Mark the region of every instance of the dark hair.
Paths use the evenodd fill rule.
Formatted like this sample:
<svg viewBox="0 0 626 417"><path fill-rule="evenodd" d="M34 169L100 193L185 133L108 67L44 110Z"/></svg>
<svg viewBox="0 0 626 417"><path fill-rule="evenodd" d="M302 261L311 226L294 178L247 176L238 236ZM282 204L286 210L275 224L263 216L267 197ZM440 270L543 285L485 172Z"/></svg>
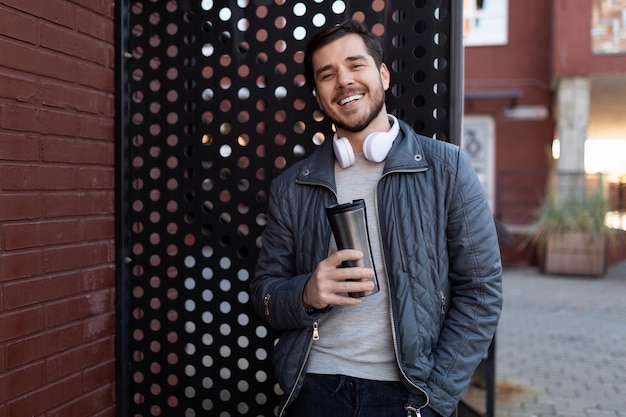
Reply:
<svg viewBox="0 0 626 417"><path fill-rule="evenodd" d="M315 87L315 77L312 60L313 54L322 47L348 34L358 34L363 40L368 52L373 58L377 67L380 68L383 61L383 47L381 39L368 30L365 24L353 20L349 20L323 30L314 35L309 41L305 49L304 66L304 74L306 82L312 91Z"/></svg>

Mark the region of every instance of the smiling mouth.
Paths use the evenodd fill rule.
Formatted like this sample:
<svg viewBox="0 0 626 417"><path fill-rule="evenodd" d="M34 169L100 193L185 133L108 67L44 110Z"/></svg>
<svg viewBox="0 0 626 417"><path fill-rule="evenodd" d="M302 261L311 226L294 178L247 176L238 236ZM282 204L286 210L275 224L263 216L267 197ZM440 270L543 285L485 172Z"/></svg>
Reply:
<svg viewBox="0 0 626 417"><path fill-rule="evenodd" d="M361 94L355 94L357 95L352 95L341 100L337 103L341 106L344 106L360 99L365 95Z"/></svg>

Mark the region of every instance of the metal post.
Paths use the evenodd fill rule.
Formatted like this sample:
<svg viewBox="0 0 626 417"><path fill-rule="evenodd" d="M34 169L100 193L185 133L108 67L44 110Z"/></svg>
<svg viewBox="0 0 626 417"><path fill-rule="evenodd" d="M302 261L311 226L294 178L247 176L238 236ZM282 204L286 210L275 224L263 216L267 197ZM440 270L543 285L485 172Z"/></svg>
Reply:
<svg viewBox="0 0 626 417"><path fill-rule="evenodd" d="M129 122L129 89L127 63L128 59L129 7L127 0L115 0L115 105L115 207L116 213L115 217L116 299L116 338L115 343L116 365L116 416L121 417L126 417L130 415L129 407L130 401L129 391L130 371L130 332L129 328L130 306L130 280L128 267L125 261L128 257L126 251L128 247L128 235L130 228L128 210L129 205L128 198L129 181L128 176L127 134Z"/></svg>

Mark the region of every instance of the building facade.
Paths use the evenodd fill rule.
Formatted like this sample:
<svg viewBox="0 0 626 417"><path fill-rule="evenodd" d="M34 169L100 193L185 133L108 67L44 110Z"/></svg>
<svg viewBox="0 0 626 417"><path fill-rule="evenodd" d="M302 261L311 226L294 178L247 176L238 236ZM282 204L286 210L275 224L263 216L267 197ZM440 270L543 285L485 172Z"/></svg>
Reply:
<svg viewBox="0 0 626 417"><path fill-rule="evenodd" d="M622 116L626 110L626 103L623 99L626 85L626 1L600 0L583 0L574 2L566 0L466 0L464 20L465 40L465 60L464 147L478 159L479 173L484 170L484 184L491 201L495 217L518 238L515 247L503 247L504 259L513 262L532 262L532 250L519 248L545 194L549 172L557 172L561 183L583 178L588 174L602 172L608 183L612 206L615 210L624 209L622 191L626 166L626 161L620 152L626 145L626 123Z"/></svg>
<svg viewBox="0 0 626 417"><path fill-rule="evenodd" d="M112 1L46 1L42 2L0 1L0 416L87 416L110 417L115 415L115 306L114 121L114 50L114 7Z"/></svg>

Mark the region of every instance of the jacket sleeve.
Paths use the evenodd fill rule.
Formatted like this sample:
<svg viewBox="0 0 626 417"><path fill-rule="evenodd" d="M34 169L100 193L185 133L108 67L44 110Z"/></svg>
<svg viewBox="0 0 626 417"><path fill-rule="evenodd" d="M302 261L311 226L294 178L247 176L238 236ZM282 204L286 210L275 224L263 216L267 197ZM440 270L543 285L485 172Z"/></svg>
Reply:
<svg viewBox="0 0 626 417"><path fill-rule="evenodd" d="M295 329L309 326L313 323L319 314L310 315L305 310L302 303L302 292L307 281L311 276L313 272L297 274L294 233L295 216L298 215L297 209L289 206L292 200L287 193L286 187L281 186L281 181L277 179L271 184L267 216L267 222L262 237L262 245L256 266L255 274L250 282L252 303L257 314L264 319L272 327L279 330Z"/></svg>
<svg viewBox="0 0 626 417"><path fill-rule="evenodd" d="M487 351L495 332L502 308L502 269L499 245L493 217L481 184L465 153L459 149L455 175L451 179L451 192L446 231L448 249L450 294L446 303L448 310L435 351L434 367L427 383L430 391L431 403L438 413L449 416L454 410L436 409L436 404L451 404L459 401L468 385L472 374Z"/></svg>

